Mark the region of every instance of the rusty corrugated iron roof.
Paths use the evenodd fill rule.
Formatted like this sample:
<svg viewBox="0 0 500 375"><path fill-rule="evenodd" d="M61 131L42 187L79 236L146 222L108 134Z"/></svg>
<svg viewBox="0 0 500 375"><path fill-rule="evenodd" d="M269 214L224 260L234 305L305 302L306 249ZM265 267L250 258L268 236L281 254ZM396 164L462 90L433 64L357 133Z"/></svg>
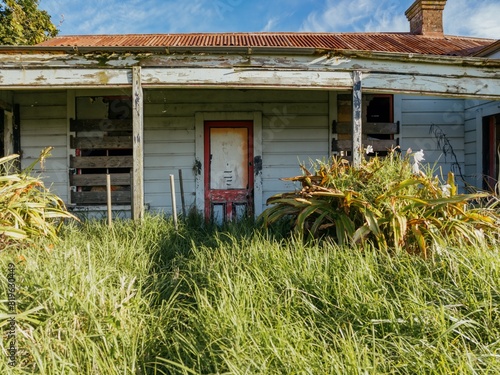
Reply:
<svg viewBox="0 0 500 375"><path fill-rule="evenodd" d="M434 38L408 33L280 33L202 33L180 34L143 34L59 36L37 45L41 47L94 47L98 48L115 47L163 47L167 48L178 47L249 47L298 48L310 48L332 50L352 50L386 52L412 53L436 55L447 55L470 56L494 42L496 40L454 36L445 36L441 38Z"/></svg>

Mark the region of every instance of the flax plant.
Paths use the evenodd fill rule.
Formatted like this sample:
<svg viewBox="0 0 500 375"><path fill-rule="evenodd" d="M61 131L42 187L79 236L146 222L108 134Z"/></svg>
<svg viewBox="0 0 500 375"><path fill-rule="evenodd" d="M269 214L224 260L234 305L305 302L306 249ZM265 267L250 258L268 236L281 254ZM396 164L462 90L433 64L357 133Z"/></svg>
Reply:
<svg viewBox="0 0 500 375"><path fill-rule="evenodd" d="M0 250L15 246L34 246L39 247L41 238L45 238L52 242L56 241L58 231L63 220L69 218L76 219L66 209L64 202L47 188L39 177L32 176L31 172L37 163L42 163L50 154L51 148L45 148L35 162L19 173L15 172L14 163L19 156L13 155L0 158Z"/></svg>
<svg viewBox="0 0 500 375"><path fill-rule="evenodd" d="M473 203L488 197L487 193L460 194L452 172L448 173L447 181L440 180L432 168L422 172L420 165L424 155L422 150L412 154L410 149L403 158L395 150L391 150L388 156L383 158L377 156L364 160L359 168L353 167L344 159L334 156L329 162L319 161L313 163L312 172L302 165L303 175L284 179L301 182L301 190L274 195L266 201L270 206L261 215L264 225L268 226L282 220L289 220L296 233L301 236L309 234L316 237L325 235L336 240L340 245L371 242L383 249L405 250L427 257L430 250L442 245L444 237L454 241L472 244L482 241L485 232L498 236L500 220L497 210L480 207L475 207Z"/></svg>

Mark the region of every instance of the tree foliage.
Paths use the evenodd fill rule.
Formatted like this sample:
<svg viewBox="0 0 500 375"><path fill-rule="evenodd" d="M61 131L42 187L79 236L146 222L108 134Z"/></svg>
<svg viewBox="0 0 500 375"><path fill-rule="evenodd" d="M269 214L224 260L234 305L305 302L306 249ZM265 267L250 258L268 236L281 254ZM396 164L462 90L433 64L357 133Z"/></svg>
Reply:
<svg viewBox="0 0 500 375"><path fill-rule="evenodd" d="M0 45L32 45L37 44L57 35L59 30L51 21L50 15L44 10L39 9L39 0L0 0Z"/></svg>

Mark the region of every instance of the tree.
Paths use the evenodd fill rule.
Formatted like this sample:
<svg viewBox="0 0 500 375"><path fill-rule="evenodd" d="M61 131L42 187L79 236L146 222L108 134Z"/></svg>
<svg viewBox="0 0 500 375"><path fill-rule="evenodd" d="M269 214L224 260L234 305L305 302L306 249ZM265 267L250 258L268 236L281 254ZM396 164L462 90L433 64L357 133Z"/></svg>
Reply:
<svg viewBox="0 0 500 375"><path fill-rule="evenodd" d="M57 35L59 31L55 25L51 21L50 15L44 10L39 9L39 0L0 0L0 45L32 45L37 44Z"/></svg>

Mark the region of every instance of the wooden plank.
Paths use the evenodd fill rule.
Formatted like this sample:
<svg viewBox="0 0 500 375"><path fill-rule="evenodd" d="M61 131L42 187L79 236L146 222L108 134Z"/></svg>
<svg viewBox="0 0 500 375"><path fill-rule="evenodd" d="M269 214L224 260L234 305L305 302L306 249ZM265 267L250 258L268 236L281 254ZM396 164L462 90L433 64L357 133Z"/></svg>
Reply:
<svg viewBox="0 0 500 375"><path fill-rule="evenodd" d="M372 140L364 139L362 143L365 146L372 145L374 151L377 152L385 151L398 145L398 140ZM353 142L350 140L334 140L332 143L332 151L352 151L352 146Z"/></svg>
<svg viewBox="0 0 500 375"><path fill-rule="evenodd" d="M125 156L86 156L80 157L70 156L70 167L73 168L131 168L133 165L133 155L127 155Z"/></svg>
<svg viewBox="0 0 500 375"><path fill-rule="evenodd" d="M107 194L104 187L103 191L74 192L71 192L71 200L73 204L81 205L106 204L107 198ZM112 204L130 204L131 196L131 191L112 191Z"/></svg>
<svg viewBox="0 0 500 375"><path fill-rule="evenodd" d="M133 144L131 136L122 136L100 137L78 137L70 136L71 148L76 149L131 149Z"/></svg>
<svg viewBox="0 0 500 375"><path fill-rule="evenodd" d="M144 109L141 66L137 66L132 68L132 91L133 135L133 180L132 191L133 195L132 202L132 216L134 220L142 220L144 216L144 159L144 152L143 148L144 136Z"/></svg>
<svg viewBox="0 0 500 375"><path fill-rule="evenodd" d="M363 123L363 128L362 130L363 134L395 134L399 133L399 123ZM352 129L352 124L349 122L339 122L333 124L333 133L344 134L350 134Z"/></svg>
<svg viewBox="0 0 500 375"><path fill-rule="evenodd" d="M102 186L106 185L106 174L75 174L70 176L70 185L75 186ZM112 186L129 186L131 183L131 177L130 173L110 173Z"/></svg>
<svg viewBox="0 0 500 375"><path fill-rule="evenodd" d="M80 120L70 119L70 131L74 132L85 131L94 131L98 130L103 131L132 131L132 120L128 119L86 119Z"/></svg>

